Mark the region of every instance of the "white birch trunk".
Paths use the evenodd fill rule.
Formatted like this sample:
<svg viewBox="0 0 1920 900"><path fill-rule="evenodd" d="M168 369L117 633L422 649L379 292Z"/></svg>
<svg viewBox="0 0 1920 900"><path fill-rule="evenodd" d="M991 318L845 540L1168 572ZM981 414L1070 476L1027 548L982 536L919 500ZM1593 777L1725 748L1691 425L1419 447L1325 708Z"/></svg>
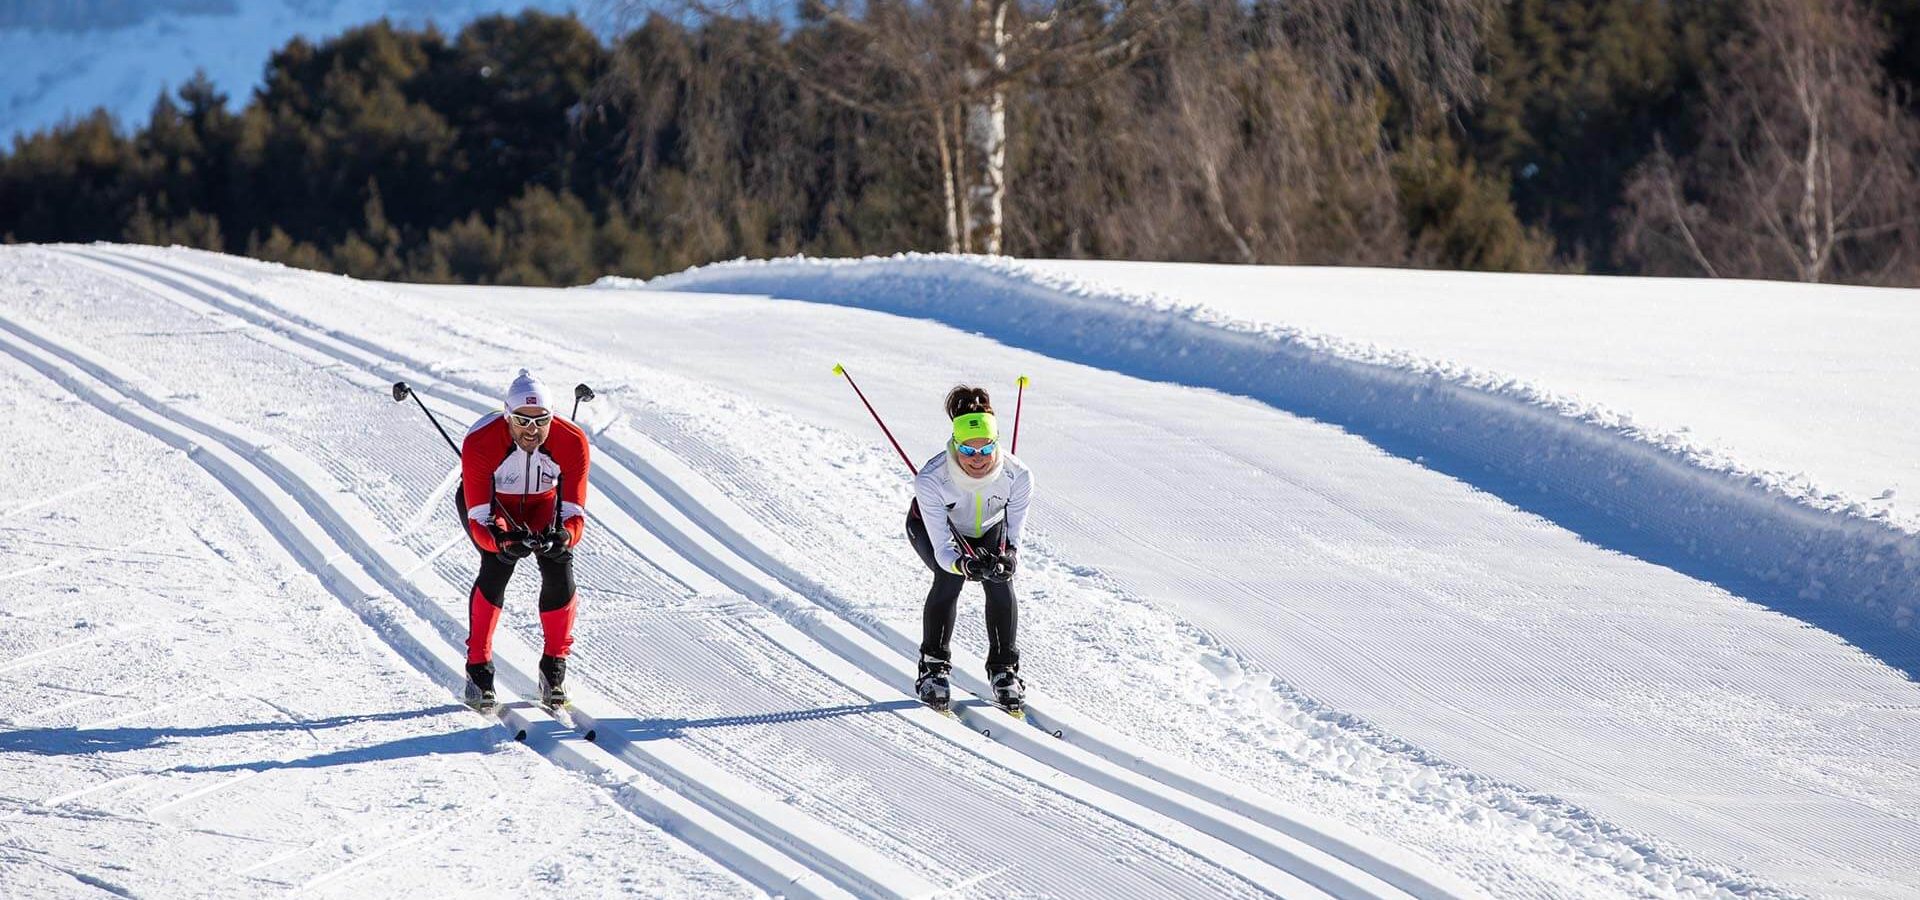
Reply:
<svg viewBox="0 0 1920 900"><path fill-rule="evenodd" d="M959 212L955 187L957 174L955 170L953 147L946 122L947 110L942 108L935 111L934 118L944 204L946 251L950 253L962 253Z"/></svg>
<svg viewBox="0 0 1920 900"><path fill-rule="evenodd" d="M1802 190L1798 219L1798 223L1802 236L1804 257L1800 266L1802 282L1818 282L1822 274L1824 253L1819 241L1820 234L1817 199L1819 189L1820 153L1823 129L1822 106L1818 76L1810 51L1801 51L1790 62L1797 76L1795 87L1806 123L1806 144L1801 164Z"/></svg>
<svg viewBox="0 0 1920 900"><path fill-rule="evenodd" d="M968 160L968 143L965 138L965 108L957 105L952 111L954 116L953 127L954 136L952 144L954 155L953 188L961 198L971 197L968 187L972 175ZM971 203L963 201L958 204L958 215L959 253L973 253L972 241L974 236L973 211Z"/></svg>
<svg viewBox="0 0 1920 900"><path fill-rule="evenodd" d="M1005 21L1011 0L973 0L976 40L966 77L970 88L993 81L992 87L969 98L966 111L966 160L973 169L967 194L968 247L993 256L1002 253L1006 186L1006 93L998 78L1007 68Z"/></svg>

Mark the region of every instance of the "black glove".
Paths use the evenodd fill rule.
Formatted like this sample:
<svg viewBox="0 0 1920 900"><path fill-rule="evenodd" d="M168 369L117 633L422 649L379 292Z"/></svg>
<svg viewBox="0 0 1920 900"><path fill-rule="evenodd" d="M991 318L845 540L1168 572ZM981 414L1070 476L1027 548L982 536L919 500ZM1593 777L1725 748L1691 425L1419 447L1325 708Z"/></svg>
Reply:
<svg viewBox="0 0 1920 900"><path fill-rule="evenodd" d="M503 531L494 528L495 542L499 549L496 555L502 562L512 565L534 552L529 535L525 530Z"/></svg>
<svg viewBox="0 0 1920 900"><path fill-rule="evenodd" d="M544 559L556 562L566 562L572 558L573 550L570 544L570 534L563 529L553 529L543 534L535 550Z"/></svg>
<svg viewBox="0 0 1920 900"><path fill-rule="evenodd" d="M1008 546L992 559L992 564L984 579L991 582L1002 583L1010 580L1017 568L1017 547Z"/></svg>
<svg viewBox="0 0 1920 900"><path fill-rule="evenodd" d="M959 566L962 574L968 581L980 581L987 577L993 567L993 562L990 557L982 554L967 556L962 556L959 561Z"/></svg>

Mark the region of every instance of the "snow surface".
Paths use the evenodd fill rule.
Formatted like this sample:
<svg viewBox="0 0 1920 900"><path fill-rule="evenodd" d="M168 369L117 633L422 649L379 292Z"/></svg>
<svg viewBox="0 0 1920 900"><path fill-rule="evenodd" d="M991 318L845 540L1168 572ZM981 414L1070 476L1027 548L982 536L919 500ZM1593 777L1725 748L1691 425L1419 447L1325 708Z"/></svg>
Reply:
<svg viewBox="0 0 1920 900"><path fill-rule="evenodd" d="M132 22L109 28L0 28L0 131L0 142L84 116L103 106L126 128L144 126L160 93L178 89L202 69L237 110L260 84L269 56L298 35L317 41L386 17L398 25L421 28L430 22L449 34L484 14L535 8L558 13L582 6L570 0L237 0L225 12L185 12L162 8Z"/></svg>
<svg viewBox="0 0 1920 900"><path fill-rule="evenodd" d="M178 895L247 896L307 891L323 896L528 892L747 895L747 885L619 806L608 792L521 750L400 659L252 521L245 506L184 454L116 421L8 354L0 354L0 413L13 423L36 422L34 437L0 456L0 477L16 487L0 513L0 774L0 894L17 897ZM10 318L22 296L10 293L4 306Z"/></svg>
<svg viewBox="0 0 1920 900"><path fill-rule="evenodd" d="M1905 801L1864 792L1900 821L1917 785L1902 748L1912 743L1913 616L1920 566L1911 530L1724 453L1709 454L1592 403L1623 409L1677 380L1702 382L1716 422L1741 421L1740 436L1809 431L1875 445L1854 459L1896 460L1915 424L1901 406L1920 383L1911 348L1920 319L1915 293L1740 284L1704 292L1767 297L1772 317L1715 331L1725 303L1687 312L1699 282L1497 277L1438 273L1061 263L912 256L868 261L797 260L717 265L654 281L652 288L764 293L926 317L1013 345L1136 375L1229 390L1343 426L1391 453L1550 520L1501 525L1440 514L1454 499L1429 500L1348 459L1309 452L1317 444L1245 421L1221 424L1194 413L1173 430L1177 465L1114 459L1126 419L1090 429L1075 419L1069 463L1144 472L1127 485L1177 485L1101 504L1072 553L1142 595L1177 604L1212 636L1318 699L1471 768L1590 805L1632 825L1780 874L1794 870L1815 831L1862 849L1879 833L1852 832L1845 805L1809 817L1794 795L1826 792L1828 730L1850 730L1857 671L1888 692L1874 738L1850 751L1860 772L1900 759L1884 784ZM1538 349L1549 338L1565 346L1563 371L1611 360L1610 375L1638 389L1581 399L1488 367ZM1148 572L1167 529L1119 547L1106 523L1160 521L1204 536L1185 539L1176 564L1233 578ZM1763 352L1799 378L1776 410L1741 403L1742 360ZM1251 617L1226 598L1277 590L1301 593L1276 604L1303 627L1352 622L1319 639L1268 633L1276 616ZM1621 350L1665 314L1702 350L1679 378L1663 371L1666 338L1647 337L1649 352ZM1541 303L1544 324L1510 312L1514 297L1575 293L1574 313ZM1290 306L1258 302L1280 294L1321 315L1318 333L1283 320ZM1741 829L1780 803L1776 850ZM1833 872L1782 876L1800 888L1834 891L1852 879ZM1392 322L1407 346L1389 344L1346 321ZM1541 539L1586 540L1614 553L1568 553ZM1755 769L1702 783L1697 772L1749 766ZM1282 483L1239 476L1249 466L1268 468ZM1343 534L1354 516L1383 536ZM1435 631L1451 618L1470 633L1450 638ZM1839 338L1804 338L1816 318ZM1447 719L1500 712L1477 728ZM1860 871L1878 869L1877 850L1855 858ZM1890 884L1915 882L1910 856ZM1397 594L1416 602L1354 609ZM1224 509L1244 520L1219 534ZM1591 307L1625 307L1618 323ZM1386 670L1356 668L1355 650ZM1695 578L1632 563L1645 558ZM1109 470L1086 480L1095 497ZM1445 338L1476 326L1474 342ZM1420 357L1438 346L1459 357ZM1415 302L1446 314L1414 315Z"/></svg>
<svg viewBox="0 0 1920 900"><path fill-rule="evenodd" d="M527 775L487 787L508 812L547 794L534 777L587 792L565 804L620 821L658 851L609 857L590 839L560 863L571 893L702 894L731 887L795 895L1315 896L1908 896L1920 876L1919 688L1886 607L1731 588L1734 563L1661 565L1665 536L1629 541L1608 510L1686 523L1676 475L1636 471L1587 504L1554 503L1564 477L1527 459L1654 445L1552 410L1529 454L1497 455L1528 400L1428 376L1430 407L1399 432L1371 425L1410 402L1371 369L1336 377L1366 336L1317 343L1276 371L1269 331L1225 329L1145 300L1159 269L1131 289L1096 288L1012 264L945 260L717 267L666 283L831 301L649 291L415 287L366 283L194 251L101 246L0 249L0 348L9 396L58 396L78 413L74 454L121 443L146 455L109 476L95 511L133 542L153 509L192 507L168 526L216 521L248 566L279 560L275 577L208 576L175 593L172 571L109 555L23 576L29 611L62 598L40 584L62 572L142 595L216 599L236 584L271 607L236 630L264 647L243 684L319 732L319 721L389 711L379 728L473 728L449 703L472 561L452 521L450 453L411 405L393 405L384 387L405 377L457 425L484 407L518 366L601 393L580 415L597 448L575 673L597 744L535 725L524 746L500 728L475 737L487 753L424 759L403 784L472 759ZM986 382L1006 411L1014 374L1032 375L1019 445L1042 489L1022 558L1022 640L1037 729L971 705L953 722L906 701L926 576L899 531L908 493L901 462L830 367L844 363L916 456L939 442L938 398L958 379ZM0 878L31 871L50 891L79 892L90 879L164 893L186 876L152 857L202 852L204 837L148 825L153 856L102 855L91 831L33 818L0 833ZM279 822L287 849L331 841L340 828L432 830L438 810L375 802L398 795L384 762L332 772L352 800ZM0 768L38 784L76 767L177 766L12 723L0 727ZM300 692L302 670L373 657L392 688L357 697ZM513 585L501 656L522 691L538 635L525 578ZM984 637L971 591L956 636L959 686L978 688ZM155 711L152 727L186 730L248 721L219 708ZM178 648L182 682L234 652L210 637ZM1821 522L1836 514L1757 482L1740 488ZM1323 392L1316 407L1256 381L1279 371ZM1389 294L1383 273L1347 272L1357 297ZM507 869L482 892L518 891L532 870ZM41 508L2 508L0 542ZM1516 491L1513 470L1547 475L1536 497ZM341 639L297 639L324 612ZM149 469L181 495L145 502ZM405 854L390 852L346 874L382 874ZM1409 450L1460 433L1442 461ZM85 646L142 655L118 632ZM212 760L271 758L249 742ZM1759 534L1778 523L1731 504ZM1691 532L1710 556L1724 532ZM1853 383L1815 370L1838 398ZM1697 481L1726 477L1679 459Z"/></svg>
<svg viewBox="0 0 1920 900"><path fill-rule="evenodd" d="M1861 642L1910 674L1920 669L1911 639L1861 617L1909 629L1920 607L1920 516L1899 503L1898 485L1920 473L1920 419L1906 410L1920 380L1920 291L1763 283L1266 267L1028 261L913 254L865 261L789 260L719 264L660 279L654 287L774 294L925 316L1058 357L1250 396L1345 427L1400 455L1434 466L1607 545L1736 589ZM1703 426L1685 424L1696 407Z"/></svg>
<svg viewBox="0 0 1920 900"><path fill-rule="evenodd" d="M1338 338L1374 359L1392 359L1474 385L1525 397L1685 454L1695 466L1741 471L1824 509L1885 518L1909 531L1920 531L1920 417L1913 412L1920 367L1920 291L1727 280L1675 280L1311 268L1157 265L1118 262L1034 261L1031 270L1084 285L1196 304L1225 319L1287 327ZM1354 302L1364 278L1364 302Z"/></svg>

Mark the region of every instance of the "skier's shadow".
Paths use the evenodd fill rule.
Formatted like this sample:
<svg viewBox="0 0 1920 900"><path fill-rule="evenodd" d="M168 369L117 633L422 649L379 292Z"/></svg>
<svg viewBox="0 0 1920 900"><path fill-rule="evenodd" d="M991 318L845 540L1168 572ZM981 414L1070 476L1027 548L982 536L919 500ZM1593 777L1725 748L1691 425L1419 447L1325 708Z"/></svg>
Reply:
<svg viewBox="0 0 1920 900"><path fill-rule="evenodd" d="M598 725L602 742L609 738L635 742L678 739L686 736L686 732L699 729L778 724L897 712L922 707L917 700L903 699L865 704L851 704L810 709L761 713L749 713L703 718L602 719Z"/></svg>
<svg viewBox="0 0 1920 900"><path fill-rule="evenodd" d="M443 731L411 736L378 744L350 747L300 758L264 760L213 765L181 765L166 771L181 773L213 773L283 769L304 769L432 756L444 757L462 753L486 753L509 740L503 731L486 725L478 725L456 731Z"/></svg>
<svg viewBox="0 0 1920 900"><path fill-rule="evenodd" d="M433 707L368 714L338 716L300 721L251 722L189 727L30 728L0 731L0 753L20 752L51 756L61 756L127 752L169 746L183 740L244 734L320 730L356 724L398 721L437 716L465 709L461 705L449 704Z"/></svg>

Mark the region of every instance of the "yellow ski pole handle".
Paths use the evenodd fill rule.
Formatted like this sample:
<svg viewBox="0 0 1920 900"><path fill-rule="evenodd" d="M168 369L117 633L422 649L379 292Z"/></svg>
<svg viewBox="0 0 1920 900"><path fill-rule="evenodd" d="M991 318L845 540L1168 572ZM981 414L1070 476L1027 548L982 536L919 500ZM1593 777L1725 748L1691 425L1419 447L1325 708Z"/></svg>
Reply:
<svg viewBox="0 0 1920 900"><path fill-rule="evenodd" d="M1016 403L1016 413L1014 422L1012 439L1009 453L1017 453L1021 409L1023 402L1024 390L1030 383L1029 376L1021 375L1016 380L1018 388Z"/></svg>

